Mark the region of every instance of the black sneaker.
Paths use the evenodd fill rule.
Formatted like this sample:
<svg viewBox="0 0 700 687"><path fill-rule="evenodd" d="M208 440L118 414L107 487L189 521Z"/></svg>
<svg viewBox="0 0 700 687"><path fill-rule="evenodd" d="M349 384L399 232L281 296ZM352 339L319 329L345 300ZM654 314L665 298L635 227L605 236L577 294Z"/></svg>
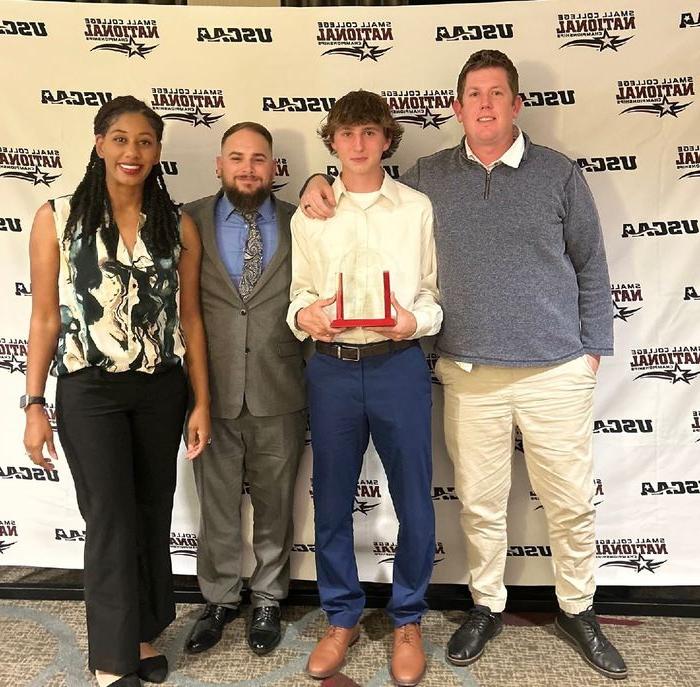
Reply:
<svg viewBox="0 0 700 687"><path fill-rule="evenodd" d="M467 613L467 619L452 636L447 644L447 659L455 665L464 666L471 664L480 658L488 641L499 634L504 629L500 613L492 613L488 607L477 605Z"/></svg>
<svg viewBox="0 0 700 687"><path fill-rule="evenodd" d="M576 615L570 616L561 611L555 620L555 628L562 638L574 647L595 670L607 677L614 679L623 679L627 677L628 671L625 662L617 650L604 634L597 620L592 607Z"/></svg>

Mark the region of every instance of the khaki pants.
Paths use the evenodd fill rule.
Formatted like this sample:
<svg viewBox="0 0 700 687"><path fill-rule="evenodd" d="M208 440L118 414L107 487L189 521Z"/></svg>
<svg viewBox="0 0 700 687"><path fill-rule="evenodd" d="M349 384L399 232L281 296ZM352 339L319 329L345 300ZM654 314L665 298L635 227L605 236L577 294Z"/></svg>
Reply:
<svg viewBox="0 0 700 687"><path fill-rule="evenodd" d="M517 424L522 432L526 463L531 483L541 501L547 518L553 561L557 597L561 609L570 613L580 613L591 605L594 593L595 545L592 460L592 400L596 377L583 355L570 362L548 367L511 368L477 365L468 373L450 359L439 358L436 372L444 387L445 402L444 421L447 450L454 465L456 491L462 504L461 523L466 537L469 586L475 603L489 607L494 612L502 611L506 601L506 591L503 580L507 548L506 510L510 487L514 429Z"/></svg>

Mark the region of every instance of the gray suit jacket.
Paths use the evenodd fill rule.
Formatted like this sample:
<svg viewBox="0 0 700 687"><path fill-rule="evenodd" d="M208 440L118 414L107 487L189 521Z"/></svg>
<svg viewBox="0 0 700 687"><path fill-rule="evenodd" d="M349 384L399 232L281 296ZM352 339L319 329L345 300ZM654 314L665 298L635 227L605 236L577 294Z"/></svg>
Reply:
<svg viewBox="0 0 700 687"><path fill-rule="evenodd" d="M302 410L306 405L304 382L302 345L293 335L286 323L291 275L291 245L290 220L295 207L275 198L279 236L278 250L263 272L249 299L244 303L219 254L215 228L215 206L221 192L188 204L183 208L194 220L200 231L203 248L201 275L201 296L204 322L208 343L212 417L235 418L240 414L244 399L251 414L255 416L272 416Z"/></svg>

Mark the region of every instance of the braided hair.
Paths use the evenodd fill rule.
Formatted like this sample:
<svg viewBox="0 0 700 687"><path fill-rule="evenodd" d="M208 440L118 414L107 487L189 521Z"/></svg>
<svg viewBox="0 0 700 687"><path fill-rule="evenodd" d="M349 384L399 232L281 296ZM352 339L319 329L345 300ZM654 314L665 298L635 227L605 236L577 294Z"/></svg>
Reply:
<svg viewBox="0 0 700 687"><path fill-rule="evenodd" d="M70 210L63 239L69 243L74 237L79 225L83 247L94 246L95 238L99 230L110 258L115 258L119 237L119 232L113 217L111 204L107 190L105 163L93 146L85 174L70 200ZM145 244L158 257L172 256L176 248L180 246L178 206L171 199L164 182L160 163L154 165L144 183L142 206L142 211L146 216L146 221L140 232ZM94 135L104 135L118 117L127 113L143 114L153 128L158 142L162 140L164 124L160 116L143 102L131 96L119 96L104 104L97 113L94 120Z"/></svg>

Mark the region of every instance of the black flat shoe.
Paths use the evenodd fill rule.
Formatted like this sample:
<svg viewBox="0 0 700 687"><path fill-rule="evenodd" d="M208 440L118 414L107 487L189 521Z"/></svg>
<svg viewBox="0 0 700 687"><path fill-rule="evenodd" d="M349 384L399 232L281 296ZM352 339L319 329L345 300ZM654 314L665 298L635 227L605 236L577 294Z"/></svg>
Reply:
<svg viewBox="0 0 700 687"><path fill-rule="evenodd" d="M264 655L270 652L280 643L281 637L280 610L277 606L262 606L254 609L248 630L248 644L252 651L258 655Z"/></svg>
<svg viewBox="0 0 700 687"><path fill-rule="evenodd" d="M229 623L239 615L239 608L230 608L215 604L207 604L203 612L194 625L185 643L185 652L191 654L201 653L211 648L219 642L222 636L224 626Z"/></svg>
<svg viewBox="0 0 700 687"><path fill-rule="evenodd" d="M168 674L168 665L167 658L163 655L158 655L141 659L139 663L138 673L138 677L145 682L154 683L160 683L164 682Z"/></svg>

